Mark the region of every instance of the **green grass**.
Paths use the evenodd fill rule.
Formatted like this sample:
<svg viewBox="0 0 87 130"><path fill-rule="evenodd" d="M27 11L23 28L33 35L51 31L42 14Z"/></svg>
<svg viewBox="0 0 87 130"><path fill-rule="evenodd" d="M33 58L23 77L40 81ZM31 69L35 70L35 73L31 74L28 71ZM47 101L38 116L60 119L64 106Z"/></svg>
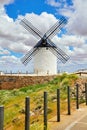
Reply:
<svg viewBox="0 0 87 130"><path fill-rule="evenodd" d="M25 107L25 97L28 96L30 97L31 109L31 111L33 111L39 106L41 106L41 109L43 109L43 92L46 91L48 92L48 104L50 108L49 110L50 110L48 117L50 118L54 115L55 117L56 111L56 103L54 101L56 98L56 92L57 88L60 88L61 90L61 100L65 100L67 96L66 89L66 87L71 85L73 84L71 83L76 81L78 77L76 75L72 74L73 75L68 75L64 73L63 75L57 76L51 81L45 84L40 84L29 86L23 87L19 89L9 90L0 90L0 105L4 105L5 107L5 127L9 126L9 125L13 126L13 129L11 130L17 129L15 130L19 129L23 130L24 128L24 113L20 113ZM34 122L32 125L31 126L31 130L42 130L42 125L40 125L43 121L43 115L36 113L34 117L32 115L31 120L31 122ZM17 123L13 122L14 118L16 120L18 120ZM35 123L35 120L37 122ZM38 118L38 122L37 120ZM16 124L18 123L18 125Z"/></svg>

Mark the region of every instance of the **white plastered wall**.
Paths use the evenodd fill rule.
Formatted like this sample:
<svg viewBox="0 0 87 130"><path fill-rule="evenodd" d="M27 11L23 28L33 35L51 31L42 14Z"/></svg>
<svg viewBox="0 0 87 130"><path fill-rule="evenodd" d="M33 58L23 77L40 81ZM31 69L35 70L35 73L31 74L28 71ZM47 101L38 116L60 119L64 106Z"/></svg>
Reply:
<svg viewBox="0 0 87 130"><path fill-rule="evenodd" d="M56 56L45 47L41 48L40 48L38 52L34 57L34 73L40 75L52 75L57 74L57 60Z"/></svg>

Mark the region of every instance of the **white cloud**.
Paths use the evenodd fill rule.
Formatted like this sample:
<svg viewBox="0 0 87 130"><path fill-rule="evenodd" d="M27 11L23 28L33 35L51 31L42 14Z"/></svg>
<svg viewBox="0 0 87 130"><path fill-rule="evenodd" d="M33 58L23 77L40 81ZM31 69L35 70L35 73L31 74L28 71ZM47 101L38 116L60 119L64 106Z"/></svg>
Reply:
<svg viewBox="0 0 87 130"><path fill-rule="evenodd" d="M5 63L10 64L8 63L14 64L12 63L16 64L15 63L17 64L19 62L20 62L17 57L16 57L12 55L10 56L2 56L1 59L2 62Z"/></svg>
<svg viewBox="0 0 87 130"><path fill-rule="evenodd" d="M11 55L10 51L12 51L16 53L20 53L24 54L33 46L37 43L39 39L37 39L30 33L25 30L19 23L21 19L25 18L29 19L30 22L44 34L57 20L55 16L51 14L44 12L39 15L33 13L29 14L28 13L24 16L18 16L18 17L15 21L7 15L5 10L4 7L0 8L0 54L5 56L1 56L0 61L0 68L6 68L6 65L10 66L9 69L15 68L16 70L21 68L22 69L27 70L32 66L24 67L20 61L20 58L17 58L16 55ZM74 0L74 5L68 9L67 6L63 8L60 12L61 13L68 17L69 17L69 22L67 26L67 31L70 32L66 35L62 35L62 37L58 37L56 36L52 39L56 45L57 45L69 55L70 55L71 59L64 65L61 64L60 66L62 66L67 69L74 64L74 65L79 64L83 62L83 64L87 64L87 54L86 50L87 46L86 40L86 25L84 29L84 20L86 23L86 16L83 14L85 9L86 12L85 6L83 11L80 5L77 4L79 4L78 1L76 0ZM69 46L73 46L73 50L69 50ZM82 17L82 16L85 16L83 20ZM77 19L81 19L79 21L79 23ZM73 33L73 35L70 35L70 33ZM80 13L79 15L79 10L81 10ZM72 10L75 10L73 13ZM77 33L78 34L80 35L78 37ZM75 3L76 1L78 2L76 3ZM83 12L83 13L81 12L82 10ZM78 0L80 1L82 0ZM76 35L74 35L75 33ZM83 8L83 5L82 6ZM13 66L15 67L12 67Z"/></svg>
<svg viewBox="0 0 87 130"><path fill-rule="evenodd" d="M87 67L87 25L86 27L87 21L87 14L86 16L87 8L87 0L84 0L84 3L83 0L73 0L73 5L68 6L66 2L64 6L63 7L62 5L60 9L56 7L58 14L61 14L67 17L68 17L69 21L68 19L68 24L66 25L67 33L68 34L62 35L62 38L59 38L57 37L52 40L55 40L56 44L60 44L58 45L70 55L70 59L69 62L66 63L63 67L70 71L73 70L74 72L74 70L82 67L83 68L87 68L86 65ZM70 50L69 49L70 47L74 49ZM61 64L60 67L61 68L63 69Z"/></svg>
<svg viewBox="0 0 87 130"><path fill-rule="evenodd" d="M61 7L65 7L67 4L67 0L45 0L46 4L47 4L51 6L61 8Z"/></svg>
<svg viewBox="0 0 87 130"><path fill-rule="evenodd" d="M0 5L7 5L15 1L13 0L0 0Z"/></svg>
<svg viewBox="0 0 87 130"><path fill-rule="evenodd" d="M3 53L7 50L11 51L12 54L12 51L18 53L23 53L25 54L30 48L31 50L31 47L35 45L38 41L33 35L32 37L32 34L26 31L20 24L20 19L24 18L24 16L20 16L14 21L14 20L7 15L4 9L4 8L0 10L1 15L0 16L0 45L3 50ZM43 12L40 16L35 14L26 14L26 16L25 16L27 19L31 19L32 24L37 28L43 33L45 33L57 20L52 14L48 14L45 12ZM2 67L7 68L5 67L4 67L5 65L10 66L16 65L20 64L19 66L23 68L25 67L23 65L19 63L20 58L17 58L15 54L15 56L12 56L9 52L9 56L4 56L0 58L0 62L4 64L1 68L4 68ZM14 67L15 69L20 67L17 66L16 68ZM8 68L10 69L12 67ZM40 21L39 23L37 22ZM31 68L30 66L29 68ZM45 23L47 24L44 24ZM28 68L27 69L28 71Z"/></svg>
<svg viewBox="0 0 87 130"><path fill-rule="evenodd" d="M46 2L47 4L55 7L59 7L61 5L60 2L56 2L55 0L46 0Z"/></svg>
<svg viewBox="0 0 87 130"><path fill-rule="evenodd" d="M3 9L3 14L2 12L2 8L0 11L1 12L0 19L0 46L4 48L8 48L6 49L17 52L25 52L26 48L28 51L28 46L24 44L25 40L29 39L29 37L27 31L23 30L23 29L19 24L17 21L13 21L13 19L11 18L9 18L8 14L7 16L4 10Z"/></svg>
<svg viewBox="0 0 87 130"><path fill-rule="evenodd" d="M84 0L84 3L83 0L73 0L72 3L73 1L73 5L69 7L65 6L67 7L60 9L60 11L59 11L61 14L66 16L69 17L69 21L67 25L68 31L70 33L74 33L72 34L87 36L87 25L86 27L87 21L87 13L86 15L87 9L87 0Z"/></svg>
<svg viewBox="0 0 87 130"><path fill-rule="evenodd" d="M9 51L0 47L0 55L9 55L11 53Z"/></svg>
<svg viewBox="0 0 87 130"><path fill-rule="evenodd" d="M17 57L13 55L8 55L10 56L1 56L0 59L0 71L3 71L7 73L11 72L15 73L14 72L18 73L16 72L22 72L23 73L27 71L29 72L33 72L33 64L31 68L32 60L29 65L25 66L21 63L20 58L17 58Z"/></svg>
<svg viewBox="0 0 87 130"><path fill-rule="evenodd" d="M62 35L62 37L60 38L56 36L57 37L53 38L53 42L54 40L57 46L58 44L58 48L59 47L64 51L70 56L70 59L65 65L59 64L60 70L62 67L62 70L64 70L63 68L64 66L65 70L69 70L71 73L71 71L75 71L75 67L74 69L70 69L73 65L74 63L74 68L76 65L76 70L78 65L80 69L81 67L85 66L83 67L87 68L86 65L87 67L87 46L86 41L84 37L80 37L76 35ZM72 48L70 51L70 47Z"/></svg>
<svg viewBox="0 0 87 130"><path fill-rule="evenodd" d="M51 14L48 14L47 12L43 12L39 15L33 13L24 15L26 16L25 17L27 20L28 18L30 22L44 34L57 20L55 16ZM20 19L21 19L20 15L19 18ZM39 21L39 22L38 23L38 21ZM45 23L45 24L44 25L44 23ZM42 25L43 25L43 26L42 27Z"/></svg>
<svg viewBox="0 0 87 130"><path fill-rule="evenodd" d="M17 20L16 18L16 21L12 21L14 20L10 18L6 15L5 11L3 11L3 15L0 16L0 46L3 48L7 48L9 50L20 53L26 53L30 48L31 50L31 46L34 46L38 41L32 34L27 31L20 25L20 21L19 19L23 18L23 16L19 16ZM50 26L54 24L56 22L56 18L51 14L48 14L45 12L40 15L41 16L34 14L26 14L25 18L26 17L28 19L32 19L32 21L31 21L34 26L40 30L41 30L42 34L44 31L44 33L48 30ZM38 21L40 21L39 23L38 25ZM43 23L45 22L46 24Z"/></svg>

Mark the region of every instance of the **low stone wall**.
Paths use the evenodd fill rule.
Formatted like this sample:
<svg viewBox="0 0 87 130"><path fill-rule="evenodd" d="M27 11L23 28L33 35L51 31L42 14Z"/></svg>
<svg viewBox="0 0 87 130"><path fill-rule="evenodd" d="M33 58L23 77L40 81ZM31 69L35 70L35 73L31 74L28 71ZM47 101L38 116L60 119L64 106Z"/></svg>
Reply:
<svg viewBox="0 0 87 130"><path fill-rule="evenodd" d="M0 78L0 90L5 89L14 89L27 86L30 85L38 84L42 84L52 80L55 76L11 76L1 75Z"/></svg>

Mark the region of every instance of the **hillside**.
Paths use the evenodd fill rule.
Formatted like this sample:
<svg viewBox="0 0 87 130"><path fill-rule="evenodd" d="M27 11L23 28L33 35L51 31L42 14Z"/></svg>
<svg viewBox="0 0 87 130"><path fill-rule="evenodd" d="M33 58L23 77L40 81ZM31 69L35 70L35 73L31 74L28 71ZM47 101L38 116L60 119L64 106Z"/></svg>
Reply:
<svg viewBox="0 0 87 130"><path fill-rule="evenodd" d="M5 130L23 130L24 128L24 124L25 106L25 97L28 96L30 97L31 106L31 130L42 130L43 128L43 123L42 125L43 119L43 92L46 91L48 92L48 119L50 119L56 115L56 92L57 88L60 88L61 92L61 112L66 113L67 105L66 99L67 97L67 86L70 86L71 88L72 102L72 108L74 111L75 107L75 84L78 83L79 83L80 87L81 94L82 94L82 90L84 90L84 86L87 81L87 79L85 78L81 78L77 77L77 75L72 74L70 75L64 74L59 76L45 77L6 77L7 76L3 77L2 75L2 84L9 85L10 83L10 88L7 86L3 87L1 91L0 89L0 105L4 105L5 107L5 122L4 127L5 125ZM15 85L19 83L20 83L20 87ZM3 90L3 88L7 89L12 89L12 90ZM85 101L82 99L81 97L81 102ZM13 83L14 87L12 87L12 85ZM12 79L14 79L17 81L15 81ZM9 79L8 81L6 80ZM10 82L12 83L11 85ZM22 85L23 82L23 87ZM12 88L16 88L14 89L13 89ZM30 82L30 86L29 84ZM32 81L33 80L35 81Z"/></svg>
<svg viewBox="0 0 87 130"><path fill-rule="evenodd" d="M53 78L57 76L9 76L3 75L5 76L1 75L0 78L0 90L4 89L8 89L6 90L11 89L9 90L14 89L15 89L30 85L39 84L47 83L48 82L52 80L53 79L55 79Z"/></svg>

